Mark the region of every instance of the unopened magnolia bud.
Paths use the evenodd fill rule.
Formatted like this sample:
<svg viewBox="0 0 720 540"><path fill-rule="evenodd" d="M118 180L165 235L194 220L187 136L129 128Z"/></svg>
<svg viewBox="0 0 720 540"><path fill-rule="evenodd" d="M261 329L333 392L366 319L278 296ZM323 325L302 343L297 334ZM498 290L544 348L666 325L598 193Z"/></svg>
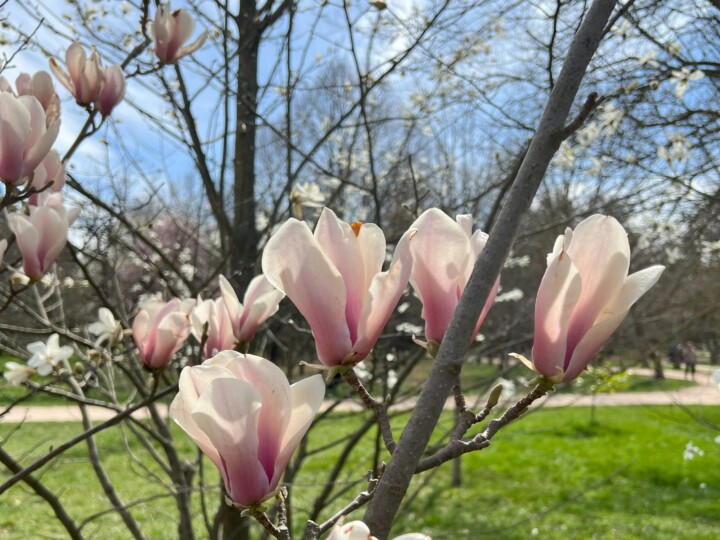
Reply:
<svg viewBox="0 0 720 540"><path fill-rule="evenodd" d="M74 373L78 375L82 375L85 371L84 367L81 362L76 362L73 367L73 369Z"/></svg>
<svg viewBox="0 0 720 540"><path fill-rule="evenodd" d="M497 405L503 390L503 384L497 384L491 391L488 397L486 405L488 407L493 407Z"/></svg>

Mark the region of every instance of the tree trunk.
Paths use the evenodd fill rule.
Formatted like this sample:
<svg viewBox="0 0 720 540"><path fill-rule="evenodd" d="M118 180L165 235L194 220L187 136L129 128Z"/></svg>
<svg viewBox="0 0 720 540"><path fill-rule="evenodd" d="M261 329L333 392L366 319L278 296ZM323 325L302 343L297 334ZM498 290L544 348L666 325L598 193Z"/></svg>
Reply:
<svg viewBox="0 0 720 540"><path fill-rule="evenodd" d="M240 14L237 20L239 37L237 77L236 82L237 95L236 104L236 132L234 149L233 224L233 232L231 240L231 255L230 260L235 282L243 291L254 275L257 256L258 234L255 221L256 213L255 184L256 114L258 87L258 50L262 33L258 25L255 0L242 0L240 8Z"/></svg>

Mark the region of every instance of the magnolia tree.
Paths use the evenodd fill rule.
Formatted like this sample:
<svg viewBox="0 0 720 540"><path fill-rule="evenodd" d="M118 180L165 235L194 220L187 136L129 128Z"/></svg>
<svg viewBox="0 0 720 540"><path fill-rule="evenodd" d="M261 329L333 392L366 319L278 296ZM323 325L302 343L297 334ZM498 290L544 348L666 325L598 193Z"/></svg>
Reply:
<svg viewBox="0 0 720 540"><path fill-rule="evenodd" d="M84 431L27 464L0 447L0 460L8 470L0 494L22 482L48 503L70 538L84 538L83 528L37 473L75 445L85 444L94 472L110 505L134 539L146 534L106 470L96 435L120 424L157 465L176 510L179 538L202 536L245 539L253 533L278 538L386 539L413 476L488 447L495 436L557 385L575 380L664 270L658 264L630 274L631 248L626 230L615 217L594 213L541 249L550 254L534 299L532 349L512 354L534 372L528 392L498 413L502 384L489 389L478 412L468 406L460 376L466 353L502 296L500 272L525 217L540 212L530 205L549 167L572 168L576 153L568 140L590 143L616 129L623 116L595 94L577 99L580 84L602 39L619 33L629 3L617 9L613 0L594 0L568 42L560 71L550 69L551 87L543 112L517 159L489 217L490 235L474 228L474 218L461 209L456 216L425 206L414 177L409 225L398 229L399 215L383 216L385 187L380 184L368 92L405 60L446 12L448 2L417 30L375 82L360 66L356 45L351 45L360 95L337 120L338 127L357 110L369 154L359 165L347 156L342 176L314 155L337 130L326 130L313 150L293 143L291 106L286 117L287 177L278 196L270 195L270 217L256 215L255 174L258 117L257 40L285 14L293 21L295 3L256 5L243 2L237 14L225 5L225 31L231 18L247 38L236 52L245 62L237 72L235 127L224 130L235 133L233 204L223 201L228 137L220 148L219 178L213 178L180 66L201 51L209 35L195 31L196 13L141 3L139 41L118 64L105 68L98 49L77 41L66 47L64 63L51 58L50 69L63 88L60 95L45 70L0 81L0 176L5 190L1 204L7 226L0 244L4 281L1 313L12 313L20 323L2 322L2 336L23 332L50 336L21 347L15 339L2 344L6 351L27 361L7 362L4 375L9 384L26 386L29 394L50 393L77 403ZM127 98L143 112L142 95L134 98L126 79L141 82L157 76L176 112L176 137L193 156L211 212L208 221L175 214L153 232L136 224L137 215L155 215L152 201L127 213L68 174L78 154ZM292 504L302 487L293 482L310 454L324 449L308 448L306 434L329 416L350 395L372 414L342 446L340 457L309 512ZM352 449L375 426L378 440L372 471L343 492L333 488ZM413 366L427 354L433 366L404 426L388 412ZM65 281L74 277L89 283L98 320L80 329L69 320L64 308L82 293ZM415 327L403 346L399 372L384 365L381 343L391 319ZM296 182L303 166L291 171L296 158L357 187L355 193L339 189L326 198L314 184ZM80 107L87 118L62 159L53 149L66 109ZM82 222L88 232L101 216L111 216L124 230L86 236L94 251L77 249L67 237ZM450 394L457 410L454 426L439 445L428 445ZM217 468L221 484L218 510L208 510L205 458ZM672 79L680 99L700 74L680 69ZM358 208L368 222L342 220L325 204ZM676 137L659 151L665 161L682 158L684 143ZM421 305L422 326L403 308L410 289ZM189 456L180 448L186 441L169 420L181 427L199 450ZM66 184L84 199L82 210L65 202ZM147 291L134 289L142 274L163 285ZM91 405L112 411L111 419L94 424ZM351 39L356 29L347 4L342 4ZM266 219L267 238L259 242L260 216ZM418 532L404 531L401 540L428 538ZM280 201L288 199L289 218L283 221ZM288 66L287 103L295 86ZM392 235L369 220L392 224ZM65 249L73 265L57 263ZM313 226L303 219L308 212L317 217ZM166 298L143 294L162 290Z"/></svg>

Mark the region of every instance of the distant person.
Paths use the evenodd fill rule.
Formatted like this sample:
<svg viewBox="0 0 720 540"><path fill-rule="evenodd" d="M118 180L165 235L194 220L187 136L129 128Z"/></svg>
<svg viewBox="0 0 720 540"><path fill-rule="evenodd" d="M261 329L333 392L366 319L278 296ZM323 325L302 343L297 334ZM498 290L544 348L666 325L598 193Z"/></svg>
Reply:
<svg viewBox="0 0 720 540"><path fill-rule="evenodd" d="M682 364L682 351L683 347L681 343L673 343L670 347L668 353L668 357L670 362L675 369L680 369Z"/></svg>
<svg viewBox="0 0 720 540"><path fill-rule="evenodd" d="M695 350L691 341L687 341L682 348L681 354L682 360L685 366L685 379L687 379L689 373L693 382L695 378L695 373L696 363L697 359Z"/></svg>

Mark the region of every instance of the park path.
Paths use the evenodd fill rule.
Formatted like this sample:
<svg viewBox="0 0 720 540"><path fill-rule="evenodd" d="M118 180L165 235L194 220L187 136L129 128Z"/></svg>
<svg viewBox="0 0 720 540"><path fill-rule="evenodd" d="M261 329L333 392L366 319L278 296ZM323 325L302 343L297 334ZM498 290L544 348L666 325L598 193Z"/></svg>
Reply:
<svg viewBox="0 0 720 540"><path fill-rule="evenodd" d="M554 393L538 401L535 406L541 405L547 407L588 406L623 406L677 404L685 406L702 405L720 405L720 390L712 380L712 372L717 368L708 366L698 366L696 381L699 385L674 391L634 392L618 392L610 394L598 394L594 396L568 393ZM78 406L53 405L51 406L16 406L0 419L0 423L41 422L61 422L82 421ZM88 410L92 420L98 422L112 418L115 413L111 410L89 405ZM347 400L336 407L337 411L362 411L363 407L360 403ZM395 407L399 410L409 410L415 407L416 398L410 398L398 403ZM665 378L684 379L682 370L665 369ZM639 375L652 376L652 369L635 368L629 371ZM148 416L147 410L142 409L133 414L134 418L144 418ZM446 408L453 408L453 400L449 398ZM166 414L165 406L161 405L161 413ZM468 395L468 404L471 405L473 400ZM332 402L327 401L325 407L329 407Z"/></svg>

